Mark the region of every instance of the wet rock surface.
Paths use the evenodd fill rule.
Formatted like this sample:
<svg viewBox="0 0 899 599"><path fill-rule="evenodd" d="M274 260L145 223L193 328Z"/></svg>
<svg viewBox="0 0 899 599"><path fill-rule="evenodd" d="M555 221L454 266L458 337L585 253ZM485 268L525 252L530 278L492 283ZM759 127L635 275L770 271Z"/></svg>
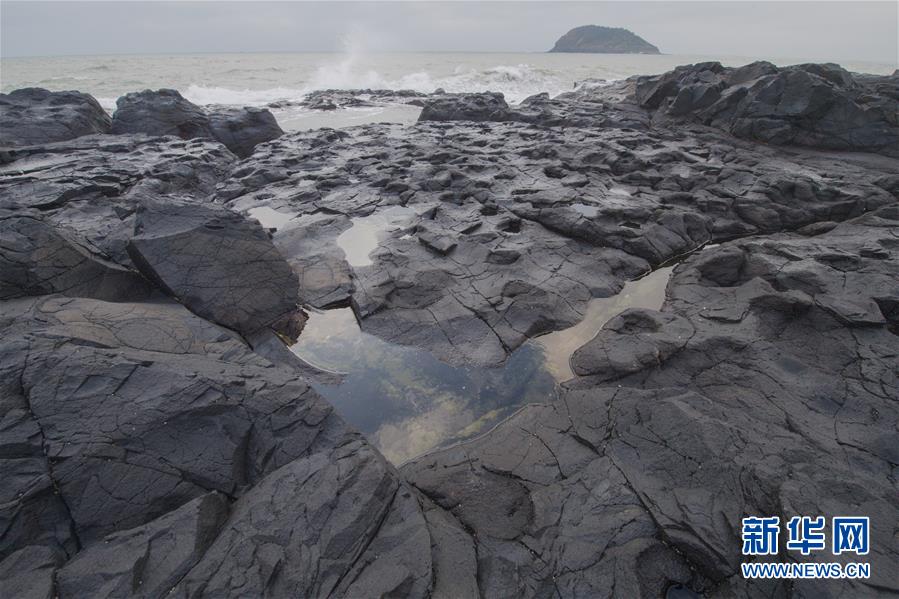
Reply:
<svg viewBox="0 0 899 599"><path fill-rule="evenodd" d="M0 94L0 148L48 143L67 140L96 133L108 133L112 121L109 116L92 96L75 91L53 92L40 88L26 88L13 91L8 94Z"/></svg>
<svg viewBox="0 0 899 599"><path fill-rule="evenodd" d="M261 108L252 108L207 110L188 101L177 90L161 89L156 91L147 90L128 94L118 99L117 108L112 119L111 132L115 134L140 133L157 136L171 135L185 139L209 139L219 141L240 157L248 156L256 145L277 138L283 132L269 111Z"/></svg>
<svg viewBox="0 0 899 599"><path fill-rule="evenodd" d="M352 280L327 276L328 304L353 303L364 330L396 343L425 347L449 363L499 364L528 338L577 323L590 299L614 294L626 280L711 241L799 228L821 221L843 220L896 201L883 178L894 164L890 159L864 156L848 162L839 156L790 154L734 141L706 129L635 131L627 127L555 129L518 122L487 123L422 121L412 129L385 125L289 134L261 148L221 185L216 198L237 209L264 203L304 215L335 215L341 222L401 204L417 209L404 228L387 234L372 256L372 265L354 268ZM274 239L289 261L302 261L287 241L290 229L283 229ZM321 296L318 283L308 295L301 280L301 296Z"/></svg>
<svg viewBox="0 0 899 599"><path fill-rule="evenodd" d="M297 275L277 250L262 227L234 212L212 205L198 205L190 202L178 203L170 199L166 201L143 201L136 213L134 235L128 243L127 250L132 261L141 273L201 317L248 335L268 326L290 338L295 338L299 332L292 318L299 308Z"/></svg>
<svg viewBox="0 0 899 599"><path fill-rule="evenodd" d="M208 114L213 138L222 143L237 156L246 157L250 155L258 144L267 142L280 136L283 132L272 113L263 108L246 107L238 109L219 109Z"/></svg>
<svg viewBox="0 0 899 599"><path fill-rule="evenodd" d="M894 481L899 351L893 310L899 293L896 277L899 214L894 204L810 237L789 233L728 243L693 256L676 268L662 312L630 311L615 319L572 360L579 377L568 383L560 402L528 407L483 438L424 457L402 467L404 477L462 522L477 544L478 580L482 592L499 596L660 596L674 582L710 597L757 596L885 596L898 591L894 573L899 553L891 532L898 514ZM794 581L790 588L771 582L747 582L740 573L740 518L747 514L767 513L786 520L795 515L848 512L870 514L872 525L872 578L865 581ZM830 553L801 559L832 561Z"/></svg>
<svg viewBox="0 0 899 599"><path fill-rule="evenodd" d="M411 90L363 89L329 89L312 91L305 96L301 102L276 102L269 106L273 108L283 108L289 106L302 106L309 109L330 111L346 108L369 107L387 104L401 104L422 105L428 94Z"/></svg>
<svg viewBox="0 0 899 599"><path fill-rule="evenodd" d="M758 64L732 71L705 66L508 105L500 96L434 96L431 115L411 128L384 124L282 135L241 160L217 141L132 133L13 143L0 166L0 531L0 588L25 597L416 596L658 597L675 593L713 597L875 596L897 593L895 477L899 347L899 181L891 148L878 142L897 129L887 117L891 81L847 74L826 65L781 70ZM351 306L364 331L472 368L500 364L528 339L578 323L591 299L609 296L648 270L678 261L661 310L634 309L615 317L571 359L574 375L553 402L525 407L486 435L415 459L396 470L313 389L314 369L273 348L303 325L296 306ZM746 582L740 575L739 519L751 515L870 515L872 579L855 581ZM824 85L827 109L764 116L789 132L778 147L756 143L733 123L763 118L750 110L723 125L702 121L721 80L727 89L745 84L750 103L767 102L769 86L813 104ZM349 262L345 248L360 220L401 206L408 212L380 235L366 263ZM833 108L844 101L865 106L860 130L875 132L846 146ZM262 207L284 214L276 228L260 223ZM824 151L866 148L880 154Z"/></svg>
<svg viewBox="0 0 899 599"><path fill-rule="evenodd" d="M761 62L737 68L726 68L717 63L705 63L683 67L659 76L636 78L634 95L641 106L657 110L657 118L688 118L729 132L738 137L779 145L789 144L829 149L878 152L899 157L899 116L899 76L856 76L834 64L810 64L779 68L769 63Z"/></svg>

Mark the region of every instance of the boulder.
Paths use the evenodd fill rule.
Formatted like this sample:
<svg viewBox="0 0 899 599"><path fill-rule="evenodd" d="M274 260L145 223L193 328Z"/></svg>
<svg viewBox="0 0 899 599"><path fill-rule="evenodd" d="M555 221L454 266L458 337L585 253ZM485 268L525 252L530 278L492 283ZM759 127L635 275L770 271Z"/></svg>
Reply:
<svg viewBox="0 0 899 599"><path fill-rule="evenodd" d="M209 117L205 110L183 98L178 91L171 89L161 89L156 91L148 90L126 94L117 100L117 108L113 116L111 134L142 133L155 136L169 135L185 139L198 138L215 139Z"/></svg>
<svg viewBox="0 0 899 599"><path fill-rule="evenodd" d="M427 100L419 117L419 122L426 121L499 121L510 120L509 107L501 93L487 92L481 93L448 94Z"/></svg>
<svg viewBox="0 0 899 599"><path fill-rule="evenodd" d="M57 293L71 297L87 297L112 301L148 298L153 287L136 272L110 261L66 227L50 224L36 212L16 215L0 213L0 300Z"/></svg>
<svg viewBox="0 0 899 599"><path fill-rule="evenodd" d="M92 96L76 91L53 92L40 88L25 88L12 91L8 94L0 94L0 147L30 146L68 140L81 136L109 132L112 119Z"/></svg>
<svg viewBox="0 0 899 599"><path fill-rule="evenodd" d="M128 244L128 253L136 267L147 277L198 315L247 335L269 326L290 338L296 337L302 324L300 314L297 276L275 247L268 234L258 223L221 207L183 202L148 200L141 205L135 220L135 234Z"/></svg>
<svg viewBox="0 0 899 599"><path fill-rule="evenodd" d="M737 68L726 68L717 63L705 63L683 66L662 75L634 78L634 98L637 103L668 118L693 120L725 130L738 137L780 145L798 145L830 150L850 150L882 153L891 156L899 156L899 102L891 78L871 76L857 77L834 64L809 64L778 68L768 62L757 62Z"/></svg>
<svg viewBox="0 0 899 599"><path fill-rule="evenodd" d="M237 109L221 109L209 113L210 124L213 136L239 157L244 158L251 155L256 145L275 139L284 133L269 110L261 108L246 107Z"/></svg>
<svg viewBox="0 0 899 599"><path fill-rule="evenodd" d="M238 156L245 157L251 154L256 145L276 138L283 133L273 115L265 108L251 108L207 110L184 99L178 91L170 89L161 89L157 91L146 90L127 94L117 100L117 109L113 115L111 132L115 134L134 133L143 133L156 136L170 135L186 139L199 138L217 140Z"/></svg>

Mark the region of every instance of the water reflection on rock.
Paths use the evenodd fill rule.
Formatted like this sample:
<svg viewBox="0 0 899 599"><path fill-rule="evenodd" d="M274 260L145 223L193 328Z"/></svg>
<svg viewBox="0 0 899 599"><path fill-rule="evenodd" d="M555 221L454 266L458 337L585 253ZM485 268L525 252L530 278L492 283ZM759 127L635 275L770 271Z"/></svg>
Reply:
<svg viewBox="0 0 899 599"><path fill-rule="evenodd" d="M537 346L526 346L517 351L501 369L454 367L441 362L424 350L390 344L360 330L351 309L342 308L312 314L298 342L291 349L306 361L322 368L348 373L340 386L321 386L317 389L325 396L345 419L369 437L390 460L399 463L457 437L457 433L467 428L466 434L476 434L487 422L471 426L487 413L493 413L495 422L522 404L551 400L555 392L555 381L543 367L542 351Z"/></svg>
<svg viewBox="0 0 899 599"><path fill-rule="evenodd" d="M673 266L656 271L639 280L628 283L617 296L591 300L584 320L573 327L532 340L516 350L502 368L453 367L440 361L424 350L392 344L361 331L351 308L342 308L312 313L298 342L292 347L292 351L311 364L327 370L347 373L341 385L318 385L318 389L347 421L369 437L392 462L401 463L433 448L483 433L524 404L553 400L557 384L573 377L568 361L574 350L593 338L607 321L627 308L640 307L658 309L664 301L665 288Z"/></svg>
<svg viewBox="0 0 899 599"><path fill-rule="evenodd" d="M574 375L569 364L569 359L574 351L592 339L609 320L624 310L630 308L660 309L664 302L666 287L674 266L657 269L639 280L629 281L617 295L606 298L597 298L590 301L584 319L577 325L536 338L532 342L543 348L545 357L545 367L557 381L562 382L571 379Z"/></svg>
<svg viewBox="0 0 899 599"><path fill-rule="evenodd" d="M367 216L352 218L352 226L337 237L336 243L344 251L348 265L355 267L367 266L373 263L369 255L378 247L381 240L381 236L416 213L414 209L402 206L393 206Z"/></svg>
<svg viewBox="0 0 899 599"><path fill-rule="evenodd" d="M257 220L263 227L271 229L280 229L289 224L291 220L297 216L298 212L285 212L274 209L268 206L261 206L252 208L247 211L249 216Z"/></svg>

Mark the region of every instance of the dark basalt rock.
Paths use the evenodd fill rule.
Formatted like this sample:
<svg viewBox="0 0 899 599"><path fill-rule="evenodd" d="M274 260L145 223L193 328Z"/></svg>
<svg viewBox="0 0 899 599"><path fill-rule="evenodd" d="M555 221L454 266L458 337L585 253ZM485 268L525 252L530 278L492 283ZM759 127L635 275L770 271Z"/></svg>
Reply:
<svg viewBox="0 0 899 599"><path fill-rule="evenodd" d="M670 117L690 118L727 131L738 137L780 145L789 144L836 150L869 151L899 157L899 78L866 76L857 78L837 65L824 64L800 65L778 69L769 63L761 62L734 69L722 67L719 63L705 63L681 67L663 75L637 78L635 82L635 99L641 105Z"/></svg>
<svg viewBox="0 0 899 599"><path fill-rule="evenodd" d="M4 214L0 211L0 300L57 293L72 297L85 297L115 301L127 299L144 299L150 296L152 287L137 273L106 259L71 232L48 223L37 213Z"/></svg>
<svg viewBox="0 0 899 599"><path fill-rule="evenodd" d="M659 49L627 29L606 27L593 25L587 25L574 28L561 37L549 52L557 52L633 54L660 54Z"/></svg>
<svg viewBox="0 0 899 599"><path fill-rule="evenodd" d="M357 107L368 107L389 104L399 104L422 105L424 100L429 94L407 89L403 90L375 89L328 89L324 90L315 90L305 95L301 101L280 101L269 104L270 108L283 108L291 106L301 106L309 109L326 111ZM433 95L443 94L443 90L436 90Z"/></svg>
<svg viewBox="0 0 899 599"><path fill-rule="evenodd" d="M899 593L895 487L899 336L899 183L896 160L884 155L781 148L738 138L699 119L741 88L763 105L780 85L776 117L798 132L825 135L832 93L868 107L888 106L890 79L851 75L825 64L778 70L764 63L726 70L712 63L657 78L581 87L559 97L535 96L485 122L423 121L410 128L386 124L286 134L240 161L217 142L131 134L97 135L4 151L0 174L0 422L0 588L5 596L281 597L285 596L520 597L854 597ZM304 319L296 304L352 306L365 332L432 352L453 364L498 365L529 338L579 322L591 299L615 294L627 280L677 260L661 309L624 311L574 354L574 376L549 403L524 407L486 435L416 458L398 471L340 419L314 389L322 373L295 360L270 327L290 337ZM871 516L870 581L746 581L740 574L740 518L751 514ZM401 204L411 215L384 234L366 266L351 267L335 241L355 220ZM273 232L245 214L262 205L297 215ZM292 331L279 325L286 314L296 315ZM148 288L146 278L182 303ZM802 560L843 560L825 553Z"/></svg>
<svg viewBox="0 0 899 599"><path fill-rule="evenodd" d="M662 312L628 311L610 322L597 338L579 351L575 364L585 377L569 382L561 400L546 406L529 406L482 438L414 460L401 469L407 479L464 523L477 545L479 590L498 596L540 596L548 586L560 596L657 597L678 584L710 597L879 595L899 591L893 572L899 562L899 551L890 537L899 512L890 475L898 457L895 446L897 375L895 366L899 343L884 314L874 319L872 313L899 300L896 280L899 214L894 203L813 237L785 234L727 243L694 256L676 268ZM739 520L748 513L792 515L841 513L854 510L870 515L872 529L872 579L865 581L793 581L791 593L767 581L746 581L740 571ZM462 501L465 488L492 489L499 478L517 489L500 495L534 509L519 521L509 517L520 512L501 501ZM727 280L709 279L708 263L731 263L739 274ZM862 257L862 247L881 247L877 257ZM830 562L834 556L825 553L807 559Z"/></svg>
<svg viewBox="0 0 899 599"><path fill-rule="evenodd" d="M81 136L108 132L111 124L111 118L92 96L75 91L51 92L41 88L24 88L0 95L0 148L36 145L68 140Z"/></svg>
<svg viewBox="0 0 899 599"><path fill-rule="evenodd" d="M156 91L148 90L126 94L117 100L117 108L113 116L111 134L140 133L156 136L170 135L184 139L200 138L215 139L208 115L205 110L183 98L178 91L171 89L161 89Z"/></svg>
<svg viewBox="0 0 899 599"><path fill-rule="evenodd" d="M0 303L0 368L4 417L0 463L5 482L0 517L5 532L0 543L0 577L5 589L36 593L49 587L55 596L232 596L241 594L280 597L289 590L305 596L379 596L398 588L423 597L432 577L429 536L416 495L369 445L346 426L293 369L276 366L251 351L235 334L201 319L174 302L120 303L47 296Z"/></svg>
<svg viewBox="0 0 899 599"><path fill-rule="evenodd" d="M492 93L453 94L439 96L426 102L419 117L419 121L491 121L496 122L512 120L508 106L502 93Z"/></svg>
<svg viewBox="0 0 899 599"><path fill-rule="evenodd" d="M274 116L266 109L249 107L237 109L221 109L209 113L209 119L213 137L222 143L237 156L244 158L251 155L256 145L275 139L284 133L278 124Z"/></svg>
<svg viewBox="0 0 899 599"><path fill-rule="evenodd" d="M60 597L100 596L105 597L158 597L166 595L190 570L203 555L218 535L229 514L230 504L223 494L213 492L197 498L153 521L133 529L110 534L101 541L80 552L58 572L57 583Z"/></svg>
<svg viewBox="0 0 899 599"><path fill-rule="evenodd" d="M265 327L270 327L290 338L296 338L303 323L296 320L300 302L297 276L272 243L268 235L259 224L221 207L168 201L144 201L137 212L134 237L128 242L128 252L133 262L142 273L198 315L248 336Z"/></svg>
<svg viewBox="0 0 899 599"><path fill-rule="evenodd" d="M424 347L453 363L498 364L530 337L578 323L590 299L614 294L625 280L710 241L797 228L821 221L843 220L896 201L882 166L867 158L858 164L835 157L804 158L750 145L735 147L733 138L698 127L676 137L670 130L633 130L615 127L566 129L519 123L422 122L413 127L374 125L345 130L288 134L261 149L223 185L221 199L237 209L269 204L320 220L277 232L274 241L289 262L302 269L301 295L329 305L353 304L363 329L393 342ZM342 261L334 240L348 227L348 216L363 215L401 203L419 213L386 237L371 257L373 265L352 269ZM587 104L574 95L564 100L565 105Z"/></svg>
<svg viewBox="0 0 899 599"><path fill-rule="evenodd" d="M170 135L186 139L209 139L219 141L238 156L243 157L250 155L257 144L272 140L283 134L274 117L267 109L259 108L223 109L212 111L206 110L184 99L177 90L161 89L156 91L147 90L127 94L117 100L117 109L113 116L111 132L115 134L142 133L157 136Z"/></svg>
<svg viewBox="0 0 899 599"><path fill-rule="evenodd" d="M571 366L574 373L580 376L596 375L604 380L613 380L622 376L651 368L663 362L685 345L694 332L692 325L684 319L674 315L639 309L629 309L610 320L596 337L576 351L571 357Z"/></svg>
<svg viewBox="0 0 899 599"><path fill-rule="evenodd" d="M140 135L96 135L82 137L75 140L20 149L9 153L13 161L0 167L0 208L18 214L31 210L39 210L44 220L76 235L121 266L133 267L125 247L133 234L135 210L142 198L174 195L191 198L203 203L214 194L217 183L230 172L235 157L220 144L201 140L182 140L174 138L150 138Z"/></svg>

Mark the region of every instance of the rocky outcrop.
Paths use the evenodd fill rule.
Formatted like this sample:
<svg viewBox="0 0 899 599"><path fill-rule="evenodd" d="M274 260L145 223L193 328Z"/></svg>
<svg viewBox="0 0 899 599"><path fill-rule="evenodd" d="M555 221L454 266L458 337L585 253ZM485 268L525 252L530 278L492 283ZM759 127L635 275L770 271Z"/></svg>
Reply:
<svg viewBox="0 0 899 599"><path fill-rule="evenodd" d="M659 49L627 29L590 25L585 25L570 30L557 41L550 52L581 53L643 54L660 54Z"/></svg>
<svg viewBox="0 0 899 599"><path fill-rule="evenodd" d="M258 223L207 201L216 181L224 176L234 157L216 143L126 135L90 137L15 152L1 176L5 294L0 302L0 470L6 483L0 498L0 587L16 596L81 597L239 595L425 596L436 577L430 537L420 502L424 501L360 435L348 428L305 380L314 374L286 352L269 359L252 350L244 337L198 316L196 312L248 331L296 305L296 279ZM102 241L111 232L132 250L109 259L87 237ZM182 305L149 290L134 264ZM267 345L265 335L250 334L255 348ZM463 534L456 525L447 522L441 534Z"/></svg>
<svg viewBox="0 0 899 599"><path fill-rule="evenodd" d="M21 212L16 214L0 212L0 300L57 293L71 297L85 297L115 301L126 299L144 299L151 295L151 286L136 272L107 259L63 227L56 227L45 221L38 212Z"/></svg>
<svg viewBox="0 0 899 599"><path fill-rule="evenodd" d="M0 209L18 215L39 211L42 219L60 227L57 231L71 231L106 257L125 267L133 267L125 247L133 234L135 212L142 198L164 196L189 196L201 202L211 199L218 181L230 172L236 158L220 144L201 140L181 140L174 138L150 138L138 135L95 135L69 141L15 150L8 153L13 162L0 166Z"/></svg>
<svg viewBox="0 0 899 599"><path fill-rule="evenodd" d="M490 121L497 122L513 120L509 107L501 93L479 93L475 94L453 94L441 96L425 102L424 107L419 117L419 121Z"/></svg>
<svg viewBox="0 0 899 599"><path fill-rule="evenodd" d="M300 102L281 101L270 104L270 108L281 108L298 105L309 109L326 111L349 108L381 106L393 104L400 104L421 105L428 94L411 90L367 89L328 89L326 90L315 90L306 94Z"/></svg>
<svg viewBox="0 0 899 599"><path fill-rule="evenodd" d="M297 276L277 250L261 226L221 207L169 200L165 201L143 201L136 214L134 235L128 243L128 253L136 267L147 277L199 316L250 336L264 327L271 327L289 338L296 338L303 321L298 319L299 303Z"/></svg>
<svg viewBox="0 0 899 599"><path fill-rule="evenodd" d="M890 473L897 458L894 445L897 393L895 307L899 294L894 278L899 214L894 204L813 236L785 234L728 243L699 253L676 268L662 312L626 311L580 351L574 365L579 374L555 404L527 407L487 436L416 460L401 469L409 481L463 524L477 546L479 589L489 596L660 596L675 584L710 597L885 595L899 591L894 575L899 552L891 536L898 512ZM857 581L793 581L790 590L772 581L748 581L740 574L740 518L748 514L802 515L850 513L871 515L872 579ZM834 561L830 552L799 558L803 561Z"/></svg>
<svg viewBox="0 0 899 599"><path fill-rule="evenodd" d="M581 88L556 99L539 95L477 123L468 117L495 113L440 108L449 120L285 134L241 161L216 141L135 134L94 135L5 151L0 171L0 545L0 589L16 597L550 596L573 597L852 597L896 594L899 553L894 540L897 411L899 183L896 160L886 155L828 151L825 139L812 152L743 140L699 119L711 97L690 86L754 87L786 71L759 63L732 71L709 65L660 78ZM574 354L575 376L544 403L524 406L503 424L476 439L440 449L395 469L317 394L317 370L297 361L278 339L296 334L283 318L303 301L317 307L351 306L366 332L472 367L500 364L529 338L577 323L591 303L651 269L676 263L663 307L624 311ZM740 576L740 519L753 515L868 515L872 520L869 580L750 582ZM409 215L383 234L365 266L351 266L337 239L359 221L401 204ZM858 102L890 99L889 78L855 77L819 64L798 69ZM257 207L291 213L282 227L263 229ZM825 553L772 560L847 561ZM789 127L826 133L813 119ZM496 100L453 99L461 107Z"/></svg>
<svg viewBox="0 0 899 599"><path fill-rule="evenodd" d="M676 137L666 130L605 127L555 128L516 122L491 123L489 128L477 123L421 121L413 129L379 124L347 130L288 134L259 151L221 187L218 198L236 209L270 204L297 214L331 219L334 225L304 224L278 232L274 241L289 262L300 265L309 250L297 241L314 228L316 255L340 255L335 241L352 218L404 203L418 213L380 243L369 266L353 268L349 281L335 265L316 271L324 278L302 278L301 296L327 298L328 305L353 305L364 330L396 343L424 347L453 364L497 365L529 338L578 323L590 299L615 294L627 279L711 241L798 228L824 220L845 220L896 200L879 182L889 167L831 157L788 156L761 146L734 146L733 138L700 127L686 128Z"/></svg>
<svg viewBox="0 0 899 599"><path fill-rule="evenodd" d="M372 596L398 588L419 589L430 581L429 538L414 496L392 468L340 419L291 368L277 367L252 352L236 336L197 317L174 302L118 303L48 296L2 304L2 342L4 430L0 465L9 484L0 512L5 531L0 549L4 588L36 588L58 568L55 596L110 596L283 595L288 588L303 595ZM42 549L45 559L22 555Z"/></svg>
<svg viewBox="0 0 899 599"><path fill-rule="evenodd" d="M283 133L274 116L266 109L262 108L246 107L247 108L221 109L208 113L213 137L222 143L235 154L242 158L251 155L257 145L277 138Z"/></svg>
<svg viewBox="0 0 899 599"><path fill-rule="evenodd" d="M214 139L214 137L207 113L200 107L183 98L178 91L171 89L161 89L156 91L148 90L126 94L118 99L111 130L112 134L141 133L156 136L170 135L184 139L200 138Z"/></svg>
<svg viewBox="0 0 899 599"><path fill-rule="evenodd" d="M142 133L156 136L169 135L187 139L210 139L219 141L240 157L248 156L256 145L276 138L283 133L269 110L258 108L224 109L217 111L208 111L186 100L176 90L161 89L157 91L146 90L127 94L117 100L117 108L113 116L111 132L115 134Z"/></svg>
<svg viewBox="0 0 899 599"><path fill-rule="evenodd" d="M0 95L0 148L35 145L67 140L86 135L109 132L111 121L109 116L92 96L75 91L53 92L40 88L24 88Z"/></svg>
<svg viewBox="0 0 899 599"><path fill-rule="evenodd" d="M837 65L824 64L800 65L778 69L769 63L756 63L735 69L722 67L719 63L702 63L679 68L664 75L638 78L635 82L635 99L641 105L668 117L687 118L725 130L738 137L780 145L789 144L837 150L870 151L899 157L899 78L866 76L857 78Z"/></svg>

